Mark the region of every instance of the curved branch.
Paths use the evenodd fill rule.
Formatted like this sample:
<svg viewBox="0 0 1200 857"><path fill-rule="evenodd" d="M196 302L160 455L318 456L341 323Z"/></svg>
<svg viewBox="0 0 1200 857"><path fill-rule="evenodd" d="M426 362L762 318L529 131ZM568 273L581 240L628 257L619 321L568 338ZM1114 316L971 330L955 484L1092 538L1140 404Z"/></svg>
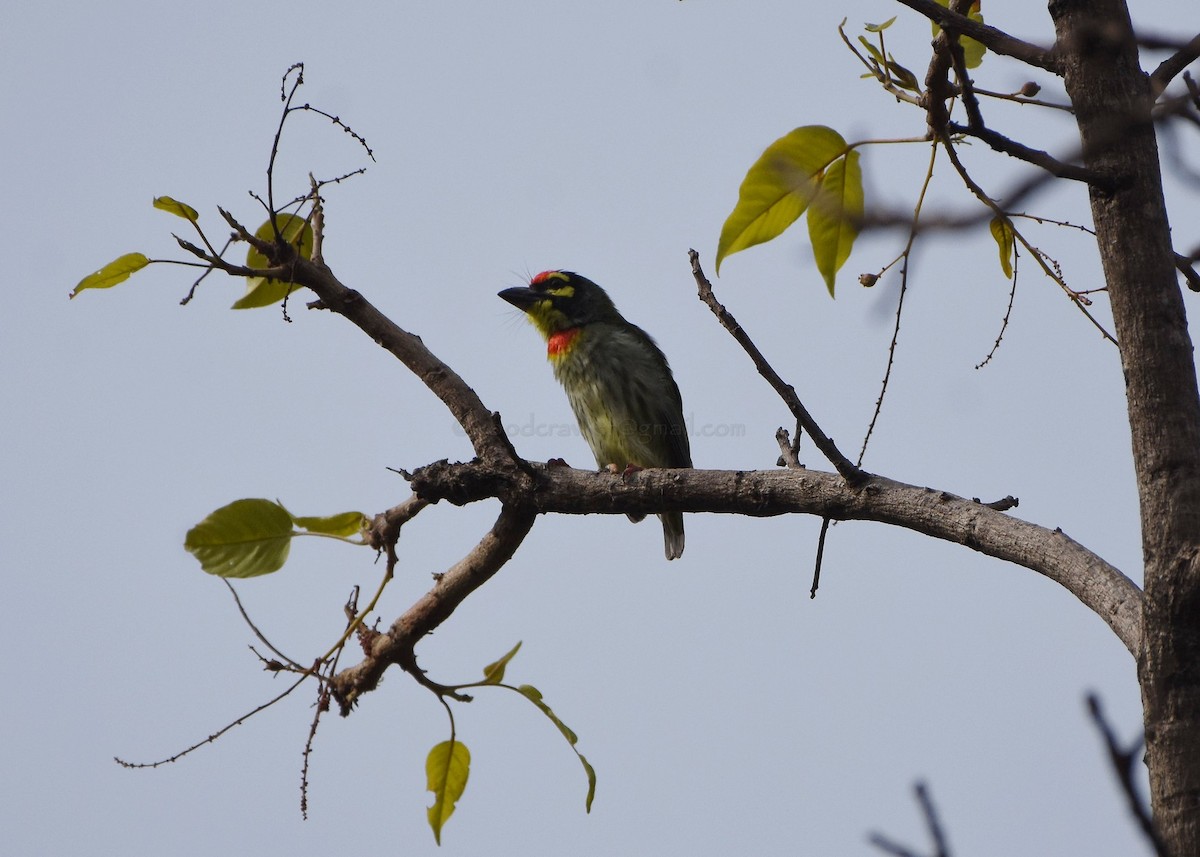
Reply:
<svg viewBox="0 0 1200 857"><path fill-rule="evenodd" d="M289 280L312 290L320 299L309 308L327 309L345 317L398 359L443 402L465 431L476 453L481 459L494 463L507 462L516 467L520 461L495 414L487 408L474 390L453 370L425 346L419 337L404 330L384 315L360 293L343 285L325 264L296 257L290 264Z"/></svg>
<svg viewBox="0 0 1200 857"><path fill-rule="evenodd" d="M536 474L536 490L524 495L542 513L588 514L647 513L670 511L728 513L762 517L799 512L839 520L863 520L889 524L962 545L982 553L1036 571L1064 587L1104 620L1133 654L1140 649L1142 591L1119 570L1057 529L1049 529L1008 515L985 504L946 492L899 482L868 473L865 485L856 491L838 474L814 470L740 471L646 469L626 476L530 463ZM511 494L528 489L511 483L506 474L484 464L452 464L441 461L414 472L411 486L420 497L434 502L444 499L457 505L491 496L510 501Z"/></svg>
<svg viewBox="0 0 1200 857"><path fill-rule="evenodd" d="M1025 63L1057 74L1061 74L1054 52L1020 40L996 28L974 21L967 17L953 12L932 0L897 0L902 4L924 16L945 29L974 39L996 53L1012 57Z"/></svg>
<svg viewBox="0 0 1200 857"><path fill-rule="evenodd" d="M487 581L509 560L533 525L536 514L531 508L506 505L491 529L470 553L439 577L434 587L397 619L386 632L376 635L371 639L367 657L358 664L340 672L330 680L330 687L344 717L362 694L374 690L387 667L396 664L417 676L420 672L415 661L414 646L427 634L446 620L463 600Z"/></svg>

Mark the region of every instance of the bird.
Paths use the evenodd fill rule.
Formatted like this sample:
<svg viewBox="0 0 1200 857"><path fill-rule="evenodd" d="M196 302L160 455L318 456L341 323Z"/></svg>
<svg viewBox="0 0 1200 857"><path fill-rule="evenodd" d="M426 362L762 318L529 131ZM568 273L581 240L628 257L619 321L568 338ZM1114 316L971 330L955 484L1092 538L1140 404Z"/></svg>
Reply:
<svg viewBox="0 0 1200 857"><path fill-rule="evenodd" d="M681 396L664 353L646 331L626 320L601 286L575 272L549 269L533 276L527 287L506 288L497 295L523 312L546 340L548 358L554 374L565 390L580 429L600 468L626 473L643 468L692 468L692 461ZM685 541L682 512L667 512L658 515L663 525L665 558L672 560L682 556ZM636 522L645 516L629 515Z"/></svg>

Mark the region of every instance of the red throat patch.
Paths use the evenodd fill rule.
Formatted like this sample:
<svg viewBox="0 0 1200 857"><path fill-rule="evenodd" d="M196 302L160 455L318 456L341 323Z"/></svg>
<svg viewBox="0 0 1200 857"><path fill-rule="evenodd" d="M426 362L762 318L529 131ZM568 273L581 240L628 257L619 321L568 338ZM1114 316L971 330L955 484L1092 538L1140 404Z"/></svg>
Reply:
<svg viewBox="0 0 1200 857"><path fill-rule="evenodd" d="M569 329L558 331L550 335L547 342L547 351L548 357L553 358L560 356L570 350L581 331L580 328L569 328Z"/></svg>

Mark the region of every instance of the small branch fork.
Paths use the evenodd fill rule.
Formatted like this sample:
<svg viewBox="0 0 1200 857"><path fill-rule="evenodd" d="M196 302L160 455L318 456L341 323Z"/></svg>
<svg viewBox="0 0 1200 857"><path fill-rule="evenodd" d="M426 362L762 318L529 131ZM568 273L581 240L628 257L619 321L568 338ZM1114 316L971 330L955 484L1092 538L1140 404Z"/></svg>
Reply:
<svg viewBox="0 0 1200 857"><path fill-rule="evenodd" d="M934 805L928 788L924 782L919 782L914 785L914 792L921 809L933 846L931 853L933 857L950 857L951 853L939 816ZM882 834L874 833L869 838L870 843L885 853L897 857L919 857L918 852L912 850L895 842Z"/></svg>
<svg viewBox="0 0 1200 857"><path fill-rule="evenodd" d="M1113 730L1105 717L1099 697L1094 693L1088 695L1087 702L1089 713L1105 744L1114 773L1129 805L1130 811L1146 839L1150 843L1158 857L1169 857L1169 853L1159 834L1148 808L1139 795L1135 779L1137 769L1141 764L1142 752L1144 743L1140 738L1126 749L1122 747Z"/></svg>

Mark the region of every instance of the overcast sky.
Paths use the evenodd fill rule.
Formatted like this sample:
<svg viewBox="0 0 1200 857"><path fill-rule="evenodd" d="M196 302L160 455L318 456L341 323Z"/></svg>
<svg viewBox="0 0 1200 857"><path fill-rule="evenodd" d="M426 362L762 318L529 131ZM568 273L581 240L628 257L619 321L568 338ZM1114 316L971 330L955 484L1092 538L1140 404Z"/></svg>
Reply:
<svg viewBox="0 0 1200 857"><path fill-rule="evenodd" d="M66 297L79 278L126 251L178 259L170 233L187 225L150 206L163 193L191 203L218 237L218 204L255 226L283 70L307 63L302 99L344 118L375 151L365 175L328 190L326 256L334 271L451 364L505 420L523 456L592 463L535 331L495 293L545 268L571 268L596 280L668 353L684 398L698 468L773 468L785 409L696 297L685 253L694 246L708 269L743 174L766 145L800 124L829 124L850 139L922 135L925 118L866 82L835 30L901 16L889 33L896 58L923 77L930 27L894 3L680 2L336 4L11 4L0 32L8 305L0 317L3 410L0 637L5 653L0 827L12 855L433 853L423 758L449 731L438 701L395 670L349 719L325 718L311 760L308 821L299 816L299 771L313 695L303 690L197 753L158 770L125 771L112 756L147 762L174 754L281 691L246 648L254 640L224 587L182 550L184 532L213 509L239 497L278 498L297 514L385 510L409 495L394 469L471 456L468 442L433 396L344 319L303 309L230 312L241 284L215 275L184 308L191 270L157 265L113 290ZM845 523L831 529L819 597L807 598L819 520L688 516L686 556L666 564L658 525L597 516L541 518L515 558L417 650L431 678L457 684L523 640L508 678L536 685L579 738L600 779L592 813L584 814L585 777L557 730L522 699L497 691L456 707L459 735L474 755L468 791L443 833L442 854L867 854L872 830L927 848L911 785L928 781L956 854L1144 854L1083 703L1096 690L1122 737L1141 733L1133 660L1100 619L1037 574L884 525ZM1012 319L995 360L976 371L998 334L1009 296L992 241L982 229L927 242L915 257L893 381L865 466L889 477L983 499L1019 496L1017 516L1064 531L1140 580L1136 501L1117 352L1023 256ZM716 290L831 436L856 454L880 387L899 284L893 273L865 291L856 275L884 267L904 244L899 232L862 239L829 300L799 226L795 233L726 260ZM381 569L366 550L301 539L283 572L238 586L257 625L298 661L313 658L337 638L349 589L376 586ZM428 508L403 534L400 572L380 604L386 625L489 528L497 506ZM316 116L295 116L283 145L278 194L304 193L307 172L330 178L366 163L354 141ZM911 209L928 149L890 146L864 152L868 204ZM1062 116L985 103L989 123L1041 149L1070 150L1074 129ZM1028 227L1077 289L1101 286L1094 250L1080 231ZM987 9L990 22L1043 44L1053 37L1044 6L1024 0ZM989 55L977 74L981 87L1010 92L1032 77L1059 99L1054 79ZM1013 183L1015 165L975 144L963 156L981 184L998 195ZM1034 198L1030 212L1087 224L1084 191L1075 185ZM1197 242L1195 185L1172 183L1169 199L1181 249ZM977 211L942 162L929 206ZM1162 34L1180 19L1175 3L1136 3L1135 19ZM829 469L807 443L801 460Z"/></svg>

